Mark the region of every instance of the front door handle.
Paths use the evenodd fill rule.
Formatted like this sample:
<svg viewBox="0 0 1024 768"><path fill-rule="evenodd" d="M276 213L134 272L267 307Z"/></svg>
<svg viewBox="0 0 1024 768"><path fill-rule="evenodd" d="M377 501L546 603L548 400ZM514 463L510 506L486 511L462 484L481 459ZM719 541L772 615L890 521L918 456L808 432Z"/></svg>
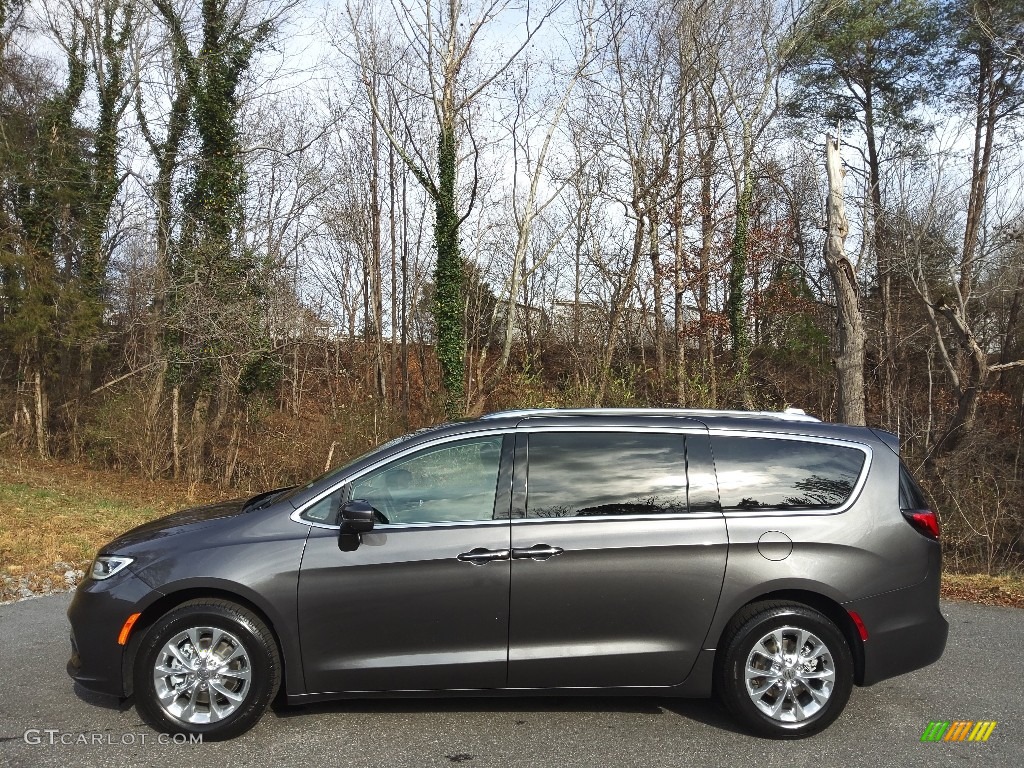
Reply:
<svg viewBox="0 0 1024 768"><path fill-rule="evenodd" d="M462 553L457 556L458 561L468 562L475 565L482 565L488 562L496 560L507 560L510 556L510 550L506 549L498 550L493 550L482 548L476 548L466 552Z"/></svg>
<svg viewBox="0 0 1024 768"><path fill-rule="evenodd" d="M563 553L563 549L559 547L554 547L544 544L538 544L528 548L517 548L512 550L511 555L513 559L532 559L542 561Z"/></svg>

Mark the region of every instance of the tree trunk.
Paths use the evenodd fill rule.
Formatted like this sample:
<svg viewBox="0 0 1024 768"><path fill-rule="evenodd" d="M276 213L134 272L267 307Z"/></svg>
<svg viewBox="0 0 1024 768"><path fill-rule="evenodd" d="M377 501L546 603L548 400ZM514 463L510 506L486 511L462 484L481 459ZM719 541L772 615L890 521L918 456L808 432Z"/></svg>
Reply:
<svg viewBox="0 0 1024 768"><path fill-rule="evenodd" d="M634 283L644 244L644 214L638 210L640 203L634 203L633 209L636 213L636 226L631 258L627 272L619 289L613 296L611 312L608 327L608 333L602 357L600 378L594 406L602 406L609 382L618 332Z"/></svg>
<svg viewBox="0 0 1024 768"><path fill-rule="evenodd" d="M865 131L868 158L869 194L873 227L872 245L875 252L880 310L879 345L880 359L878 363L881 372L882 388L882 413L885 426L891 427L889 416L897 412L895 401L895 354L896 344L891 295L892 283L892 260L890 251L892 239L888 235L888 225L881 199L881 164L875 127L875 115L873 86L870 82L866 85L865 102Z"/></svg>
<svg viewBox="0 0 1024 768"><path fill-rule="evenodd" d="M701 244L698 256L698 281L697 300L699 320L701 331L699 338L699 353L707 375L707 395L702 405L713 408L717 406L717 382L715 356L715 338L711 315L711 257L714 244L714 206L712 185L714 173L714 151L716 140L713 127L709 127L708 143L701 149L698 142L700 155L701 177L700 208L701 230ZM714 125L709 121L708 126Z"/></svg>
<svg viewBox="0 0 1024 768"><path fill-rule="evenodd" d="M402 271L401 330L402 390L403 427L408 427L410 405L409 346L409 293L408 289L409 267L408 216L409 212L408 201L407 176L403 172L402 181L402 245L401 249ZM425 371L421 370L421 376L425 375Z"/></svg>
<svg viewBox="0 0 1024 768"><path fill-rule="evenodd" d="M222 480L221 487L225 488L230 487L232 477L236 467L239 453L241 421L241 414L236 414L234 420L232 431L227 450L225 460L225 470Z"/></svg>
<svg viewBox="0 0 1024 768"><path fill-rule="evenodd" d="M173 468L173 475L174 479L179 479L181 475L181 457L180 434L179 423L180 425L180 385L175 383L172 390L172 407L171 420L172 442Z"/></svg>
<svg viewBox="0 0 1024 768"><path fill-rule="evenodd" d="M48 457L47 432L46 426L48 416L47 399L43 384L42 373L38 365L33 378L36 444L38 455L42 458Z"/></svg>
<svg viewBox="0 0 1024 768"><path fill-rule="evenodd" d="M845 242L849 229L845 211L845 201L842 183L843 175L838 139L826 136L826 170L828 179L827 212L827 238L825 246L825 261L835 290L837 307L837 322L839 329L839 346L836 362L838 379L840 422L856 425L866 425L864 377L864 359L865 329L858 301L858 286L852 265L845 255Z"/></svg>
<svg viewBox="0 0 1024 768"><path fill-rule="evenodd" d="M686 286L684 253L685 249L685 240L683 234L683 186L680 182L677 187L673 216L674 244L673 289L675 372L676 386L675 399L678 406L683 407L686 403L686 333L685 290ZM683 142L680 143L678 168L682 169L683 153Z"/></svg>
<svg viewBox="0 0 1024 768"><path fill-rule="evenodd" d="M389 144L388 161L390 268L391 298L389 360L389 377L393 401L397 400L398 363L397 328L399 312L398 305L398 257L396 201L397 195L395 152L394 147Z"/></svg>
<svg viewBox="0 0 1024 768"><path fill-rule="evenodd" d="M157 367L157 371L152 383L146 411L146 422L145 427L148 470L147 474L150 479L154 479L162 472L166 470L166 448L158 438L160 431L159 424L160 406L162 401L168 364L166 360L161 360Z"/></svg>
<svg viewBox="0 0 1024 768"><path fill-rule="evenodd" d="M974 143L972 157L972 172L959 280L960 301L965 307L973 291L973 273L977 247L987 195L988 178L991 164L995 129L998 121L997 100L993 98L993 54L991 41L982 36L977 55L979 69L978 88L975 105L976 117Z"/></svg>
<svg viewBox="0 0 1024 768"><path fill-rule="evenodd" d="M934 309L949 321L956 337L966 356L968 365L968 372L958 388L958 396L957 409L943 435L937 442L929 457L929 461L954 449L973 428L977 413L978 397L989 375L989 367L986 352L982 349L958 308L947 304L941 296L934 305Z"/></svg>
<svg viewBox="0 0 1024 768"><path fill-rule="evenodd" d="M734 236L730 256L730 269L727 304L727 310L733 346L735 372L740 397L744 406L751 410L754 406L749 386L749 369L750 341L746 323L746 307L745 286L748 258L747 244L750 210L753 197L753 170L745 160L737 193Z"/></svg>
<svg viewBox="0 0 1024 768"><path fill-rule="evenodd" d="M656 200L651 200L651 218L648 234L649 242L649 256L652 266L653 277L654 319L655 324L654 339L659 403L663 402L665 398L666 360L665 353L665 327L662 270L660 261L659 224Z"/></svg>
<svg viewBox="0 0 1024 768"><path fill-rule="evenodd" d="M383 312L382 301L381 236L381 208L379 182L378 121L371 117L371 147L370 209L371 229L371 258L369 282L372 292L370 299L372 311L372 336L369 340L373 346L374 372L374 383L378 397L382 400L386 397L386 379L384 369L382 336Z"/></svg>
<svg viewBox="0 0 1024 768"><path fill-rule="evenodd" d="M204 459L207 431L207 419L211 398L210 392L203 391L197 397L192 413L188 449L188 465L187 479L190 484L201 482L203 478Z"/></svg>

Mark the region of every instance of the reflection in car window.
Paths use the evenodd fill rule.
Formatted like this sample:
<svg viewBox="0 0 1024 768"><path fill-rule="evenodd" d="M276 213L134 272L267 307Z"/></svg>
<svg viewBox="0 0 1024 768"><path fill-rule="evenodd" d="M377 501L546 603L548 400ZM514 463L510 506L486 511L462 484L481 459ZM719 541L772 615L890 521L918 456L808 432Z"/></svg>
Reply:
<svg viewBox="0 0 1024 768"><path fill-rule="evenodd" d="M901 459L900 463L899 474L900 487L899 496L901 509L906 511L917 510L925 510L929 508L926 500L920 487L913 478Z"/></svg>
<svg viewBox="0 0 1024 768"><path fill-rule="evenodd" d="M395 461L356 480L352 485L350 498L366 500L392 524L450 522L491 520L493 516L502 442L502 435L445 443L442 447L429 448Z"/></svg>
<svg viewBox="0 0 1024 768"><path fill-rule="evenodd" d="M865 455L861 450L830 444L796 440L718 436L712 436L712 446L723 510L791 509L836 509L849 500L865 462Z"/></svg>
<svg viewBox="0 0 1024 768"><path fill-rule="evenodd" d="M549 432L529 435L527 517L538 518L686 513L686 484L683 435L632 433L597 433Z"/></svg>

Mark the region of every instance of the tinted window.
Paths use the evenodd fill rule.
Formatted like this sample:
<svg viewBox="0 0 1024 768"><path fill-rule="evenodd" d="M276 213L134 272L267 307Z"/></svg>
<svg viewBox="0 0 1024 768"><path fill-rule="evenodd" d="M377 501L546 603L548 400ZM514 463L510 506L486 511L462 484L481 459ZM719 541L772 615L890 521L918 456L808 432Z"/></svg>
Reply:
<svg viewBox="0 0 1024 768"><path fill-rule="evenodd" d="M528 448L529 473L528 478L527 516L533 518L686 513L686 484L683 435L628 433L592 433L551 432L530 434Z"/></svg>
<svg viewBox="0 0 1024 768"><path fill-rule="evenodd" d="M900 503L901 509L908 510L924 510L928 509L928 504L924 497L923 493L901 460L900 465Z"/></svg>
<svg viewBox="0 0 1024 768"><path fill-rule="evenodd" d="M384 515L390 523L427 523L489 520L493 518L499 466L503 439L500 435L445 443L439 447L429 448L391 462L353 482L349 498L367 501Z"/></svg>
<svg viewBox="0 0 1024 768"><path fill-rule="evenodd" d="M724 510L784 509L835 509L849 499L865 461L865 455L861 450L828 444L791 440L712 436L712 445L722 506Z"/></svg>

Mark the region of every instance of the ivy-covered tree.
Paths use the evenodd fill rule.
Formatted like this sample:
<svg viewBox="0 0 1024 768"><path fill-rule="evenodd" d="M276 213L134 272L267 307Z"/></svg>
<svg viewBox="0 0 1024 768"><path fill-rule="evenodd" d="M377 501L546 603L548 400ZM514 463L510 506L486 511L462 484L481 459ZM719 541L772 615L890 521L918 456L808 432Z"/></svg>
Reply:
<svg viewBox="0 0 1024 768"><path fill-rule="evenodd" d="M82 35L79 27L73 52L67 57L68 75L63 85L53 82L26 56L9 44L23 9L20 4L5 3L0 21L2 78L0 90L0 260L0 347L16 365L17 395L12 429L24 445L33 443L40 456L49 453L49 410L53 372L60 357L62 333L60 308L67 306L75 289L75 218L82 201L75 195L86 160L84 137L73 119L86 84Z"/></svg>
<svg viewBox="0 0 1024 768"><path fill-rule="evenodd" d="M240 0L201 0L197 40L190 39L188 11L169 0L155 0L167 29L183 82L177 83L165 140L152 142L160 166L159 191L168 196L184 138L191 129L196 139L182 199L182 219L173 242L166 242L168 290L159 300L165 305L165 348L173 392L172 435L179 434L177 402L186 383L193 403L187 452L189 477L200 480L207 435L215 433L243 390L239 383L253 365L259 366L267 345L260 310L267 274L266 266L256 259L244 239L243 207L246 184L239 121L243 106L241 87L259 49L271 38L277 11ZM173 437L175 473L179 471L181 447ZM215 400L218 409L207 425L209 410ZM167 205L166 196L157 203Z"/></svg>
<svg viewBox="0 0 1024 768"><path fill-rule="evenodd" d="M108 265L114 236L108 220L123 178L119 155L123 129L122 117L131 94L125 53L135 24L132 0L102 0L97 3L60 5L48 19L49 32L63 56L67 74L62 87L48 81L38 63L21 54L15 55L9 45L24 5L7 1L0 9L0 65L3 71L3 201L5 242L1 257L3 301L6 309L4 344L19 361L20 392L33 391L34 408L23 410L23 424L31 421L38 452L46 453L52 400L60 402L63 415L74 422L81 404L91 388L93 352L103 336L104 313L108 303ZM95 95L95 109L87 109L87 91Z"/></svg>
<svg viewBox="0 0 1024 768"><path fill-rule="evenodd" d="M427 130L435 145L431 147L416 146L416 137L396 135L378 103L375 89L367 89L371 107L385 135L430 198L434 209L435 284L433 312L436 326L436 352L441 370L447 416L458 419L465 412L465 403L464 262L460 244L460 227L475 206L476 182L472 184L468 200L460 201L458 193L459 151L461 140L468 137L474 108L482 95L516 60L558 3L546 6L538 13L532 13L530 4L512 0L421 0L408 4L396 4L393 23L385 32L370 2L350 1L347 11L356 40L358 61L364 82L378 77L391 93L405 93L400 99L416 99L425 94L435 121ZM492 33L496 21L505 14L523 14L525 30L492 65L474 74L471 63L483 36ZM421 83L400 82L386 60L387 40L396 35L406 38L403 44L422 69ZM477 153L475 145L471 157L475 165Z"/></svg>

